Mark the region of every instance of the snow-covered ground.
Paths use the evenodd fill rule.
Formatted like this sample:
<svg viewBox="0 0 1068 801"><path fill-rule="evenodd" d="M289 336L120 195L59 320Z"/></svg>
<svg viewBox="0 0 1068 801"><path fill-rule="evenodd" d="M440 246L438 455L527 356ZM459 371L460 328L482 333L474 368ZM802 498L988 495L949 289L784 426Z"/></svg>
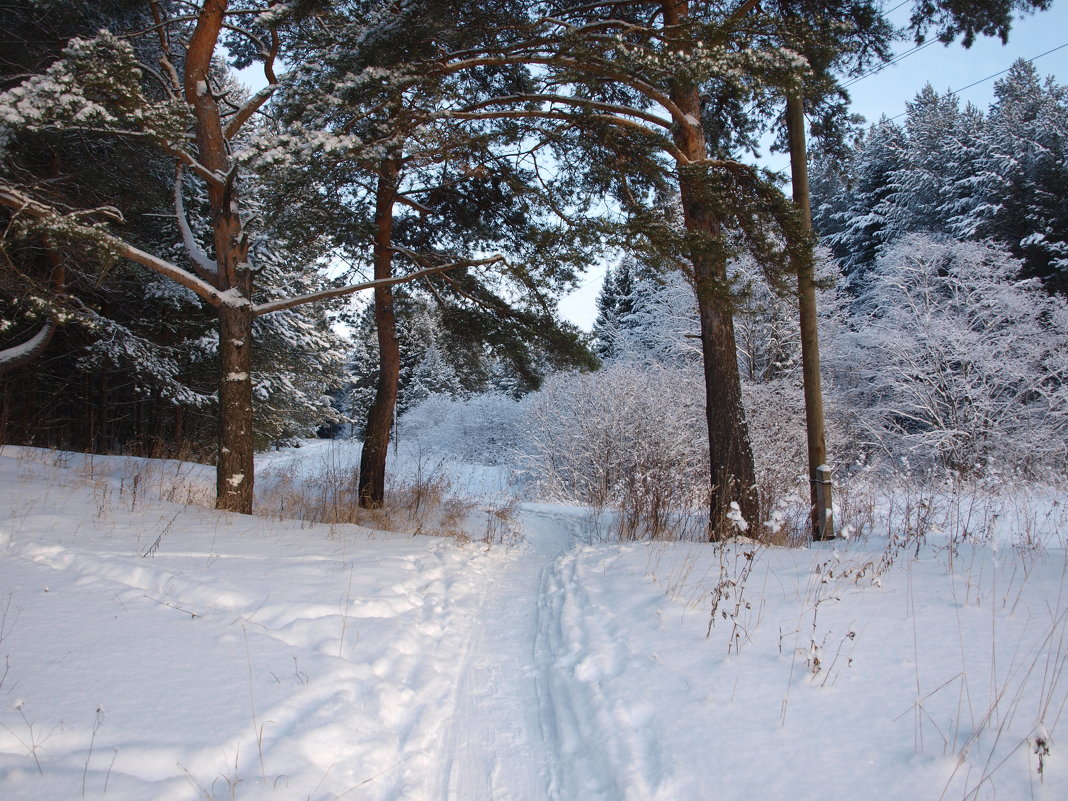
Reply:
<svg viewBox="0 0 1068 801"><path fill-rule="evenodd" d="M519 504L504 528L488 528L493 511L468 513L469 537L411 536L362 528L221 514L205 508L214 475L201 466L4 447L0 453L0 798L15 801L70 799L406 799L434 801L849 799L1068 799L1068 608L1065 504L1049 494L1014 499L882 492L860 537L801 549L686 543L604 542L584 509ZM343 468L353 454L320 445L263 457L264 491L273 472L295 481L326 464ZM452 487L486 505L505 505L509 484L502 469L448 466Z"/></svg>

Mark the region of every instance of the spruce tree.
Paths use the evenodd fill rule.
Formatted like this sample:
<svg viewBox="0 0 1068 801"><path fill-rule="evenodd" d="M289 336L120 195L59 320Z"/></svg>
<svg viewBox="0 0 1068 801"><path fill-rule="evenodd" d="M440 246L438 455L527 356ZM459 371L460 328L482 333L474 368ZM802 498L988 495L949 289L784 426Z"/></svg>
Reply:
<svg viewBox="0 0 1068 801"><path fill-rule="evenodd" d="M904 168L905 140L903 131L894 123L884 118L880 123L871 127L856 152L850 167L850 189L845 209L839 212L836 221L842 226L840 231L828 236L824 240L841 263L843 271L847 276L863 272L871 265L884 245L895 238L901 231L902 215L898 213L897 203L901 200L896 182Z"/></svg>
<svg viewBox="0 0 1068 801"><path fill-rule="evenodd" d="M976 212L975 233L1006 243L1025 263L1025 275L1040 277L1051 288L1068 294L1068 127L1068 89L1050 80L1042 81L1033 65L1021 60L1016 62L1005 77L995 84L995 102L989 113L986 128L987 152L981 163L982 171L992 179L982 187L984 207Z"/></svg>

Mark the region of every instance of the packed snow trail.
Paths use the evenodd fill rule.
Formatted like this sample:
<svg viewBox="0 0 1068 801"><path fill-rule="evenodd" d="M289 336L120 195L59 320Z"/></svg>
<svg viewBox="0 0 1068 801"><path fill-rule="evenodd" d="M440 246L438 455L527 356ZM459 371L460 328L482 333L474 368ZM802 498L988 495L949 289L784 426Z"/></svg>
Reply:
<svg viewBox="0 0 1068 801"><path fill-rule="evenodd" d="M443 762L442 801L538 801L542 799L606 801L635 797L655 798L643 779L659 774L659 757L638 730L646 713L615 715L612 702L600 690L601 679L618 677L627 663L627 650L610 614L595 604L583 587L584 559L597 551L583 525L589 518L572 509L526 505L521 516L526 539L511 563L487 585L482 611L464 657Z"/></svg>
<svg viewBox="0 0 1068 801"><path fill-rule="evenodd" d="M1065 590L1067 516L1059 493L1040 505L1008 506L999 498L980 498L1000 528L993 545L931 530L932 543L903 551L883 534L798 549L692 543L635 543L602 540L584 509L522 506L516 524L526 535L518 547L481 542L482 522L471 528L472 541L224 514L186 502L209 503L215 489L210 467L6 447L0 453L0 798L37 801L85 797L124 801L190 801L237 796L246 801L698 801L965 798L1068 799L1068 771L1054 726L1068 704L1068 595ZM977 516L976 506L933 496L951 512ZM897 563L877 572L890 547Z"/></svg>
<svg viewBox="0 0 1068 801"><path fill-rule="evenodd" d="M526 538L515 559L502 574L487 582L483 607L464 658L444 760L441 801L476 799L515 801L550 797L548 782L555 755L544 702L545 683L552 656L543 631L547 611L545 593L555 564L577 539L577 520L539 507L525 507L521 516Z"/></svg>

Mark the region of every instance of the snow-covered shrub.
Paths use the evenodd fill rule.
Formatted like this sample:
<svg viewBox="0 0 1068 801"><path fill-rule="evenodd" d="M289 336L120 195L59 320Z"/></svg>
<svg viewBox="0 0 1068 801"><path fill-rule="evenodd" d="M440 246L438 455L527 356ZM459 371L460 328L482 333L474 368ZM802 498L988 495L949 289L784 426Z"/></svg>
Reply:
<svg viewBox="0 0 1068 801"><path fill-rule="evenodd" d="M735 334L740 374L744 382L750 385L772 382L792 372L798 373L800 362L800 329L797 296L793 285L773 286L763 271L749 256L734 260L730 266L730 275L735 289Z"/></svg>
<svg viewBox="0 0 1068 801"><path fill-rule="evenodd" d="M526 404L502 393L486 393L466 399L459 399L439 394L431 395L401 416L398 426L399 439L418 441L420 447L426 451L447 454L466 462L490 465L510 463L516 456L516 443L520 440Z"/></svg>
<svg viewBox="0 0 1068 801"><path fill-rule="evenodd" d="M658 272L625 262L606 278L606 286L598 300L601 312L594 326L598 352L606 362L616 361L695 366L700 370L701 356L696 301L692 287L681 272ZM609 298L607 282L613 278L614 290L627 294Z"/></svg>
<svg viewBox="0 0 1068 801"><path fill-rule="evenodd" d="M864 443L897 459L908 458L915 465L936 463L962 473L981 473L991 469L1065 469L1068 434L1068 311L1062 299L1048 296L1035 280L1018 281L1021 264L1000 248L987 244L942 241L922 236L907 236L878 258L856 303L849 326L835 336L825 359Z"/></svg>
<svg viewBox="0 0 1068 801"><path fill-rule="evenodd" d="M599 509L612 507L621 510L621 532L626 536L656 535L668 527L670 516L675 512L696 509L707 503L708 479L707 439L704 429L701 374L692 370L617 362L591 374L557 374L548 378L540 392L531 396L526 425L526 462L531 481L540 497L551 500L587 504Z"/></svg>

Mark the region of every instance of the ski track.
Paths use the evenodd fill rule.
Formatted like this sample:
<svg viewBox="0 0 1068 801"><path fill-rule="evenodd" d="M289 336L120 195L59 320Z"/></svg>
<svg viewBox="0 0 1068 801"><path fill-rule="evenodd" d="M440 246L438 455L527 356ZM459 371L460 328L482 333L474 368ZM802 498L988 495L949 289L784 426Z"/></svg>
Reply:
<svg viewBox="0 0 1068 801"><path fill-rule="evenodd" d="M509 566L487 586L481 612L464 656L442 762L441 801L569 801L574 798L595 801L657 797L646 780L659 774L662 767L655 746L637 734L651 709L636 709L611 697L604 687L624 672L629 654L611 612L599 606L584 588L591 562L603 562L604 548L590 544L578 517L527 507L523 521L528 539Z"/></svg>

